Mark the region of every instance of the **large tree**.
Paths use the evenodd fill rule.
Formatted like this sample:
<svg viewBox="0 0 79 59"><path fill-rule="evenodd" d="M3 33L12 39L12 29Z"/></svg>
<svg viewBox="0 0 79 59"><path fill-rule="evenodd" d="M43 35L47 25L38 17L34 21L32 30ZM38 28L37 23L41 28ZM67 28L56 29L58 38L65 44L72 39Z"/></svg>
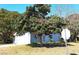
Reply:
<svg viewBox="0 0 79 59"><path fill-rule="evenodd" d="M13 39L13 34L15 31L16 20L19 15L19 13L17 12L9 11L5 9L1 9L0 12L0 33L2 38L5 43L7 42L7 40Z"/></svg>
<svg viewBox="0 0 79 59"><path fill-rule="evenodd" d="M18 31L21 32L25 32L30 31L31 32L31 31L30 28L31 30L31 25L35 23L34 20L34 18L37 18L38 21L46 19L45 18L45 17L48 13L49 11L50 13L50 5L44 4L35 4L35 5L27 7L25 12L19 19L19 26L18 26L20 30ZM36 20L35 19L35 21L36 21ZM38 24L37 25L38 27Z"/></svg>
<svg viewBox="0 0 79 59"><path fill-rule="evenodd" d="M73 14L69 15L67 18L66 16L66 20L70 21L67 23L69 23L68 26L69 30L70 28L71 34L71 41L77 41L77 37L79 34L79 14Z"/></svg>
<svg viewBox="0 0 79 59"><path fill-rule="evenodd" d="M63 18L57 16L52 16L52 17L47 18L46 15L48 15L48 13L50 12L50 5L47 5L47 4L36 4L28 7L28 6L26 10L25 13L18 18L18 27L17 28L18 30L17 31L19 34L24 34L25 33L28 32L28 31L31 32L32 34L35 34L38 35L39 39L38 39L40 41L40 43L42 43L42 36L43 34L50 34L50 33L60 32L60 29L64 25L64 21ZM48 20L47 20L48 19Z"/></svg>
<svg viewBox="0 0 79 59"><path fill-rule="evenodd" d="M18 21L19 23L18 22L19 26L16 28L18 28L18 32L19 34L23 34L27 32L28 31L34 34L36 34L41 38L39 39L41 43L42 40L41 39L42 34L44 34L45 33L44 28L45 30L44 24L45 26L46 18L45 20L46 15L50 12L50 5L44 4L34 4L34 5L27 7L25 13L22 15L21 16L18 20L20 21Z"/></svg>

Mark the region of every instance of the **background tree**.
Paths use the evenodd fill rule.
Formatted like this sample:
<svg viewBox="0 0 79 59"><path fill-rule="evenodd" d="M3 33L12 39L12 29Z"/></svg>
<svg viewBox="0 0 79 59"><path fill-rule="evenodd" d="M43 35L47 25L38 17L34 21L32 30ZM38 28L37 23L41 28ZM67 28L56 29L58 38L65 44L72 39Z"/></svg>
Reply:
<svg viewBox="0 0 79 59"><path fill-rule="evenodd" d="M0 12L0 33L2 38L5 44L6 43L7 43L8 40L10 43L12 38L13 40L13 34L15 31L16 18L20 15L18 14L20 13L16 12L9 11L5 9L1 9Z"/></svg>
<svg viewBox="0 0 79 59"><path fill-rule="evenodd" d="M66 16L66 20L68 20L68 24L69 22L68 27L71 31L71 41L77 41L77 37L79 33L79 14L73 14L69 15L67 18Z"/></svg>

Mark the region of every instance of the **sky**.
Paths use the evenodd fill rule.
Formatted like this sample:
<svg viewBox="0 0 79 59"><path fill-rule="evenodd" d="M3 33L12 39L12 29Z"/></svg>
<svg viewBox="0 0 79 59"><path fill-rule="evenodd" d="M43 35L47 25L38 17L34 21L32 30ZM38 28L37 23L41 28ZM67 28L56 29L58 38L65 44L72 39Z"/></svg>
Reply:
<svg viewBox="0 0 79 59"><path fill-rule="evenodd" d="M56 15L63 16L67 16L71 14L76 14L74 13L79 14L79 4L52 4L51 7L51 11L50 15Z"/></svg>
<svg viewBox="0 0 79 59"><path fill-rule="evenodd" d="M52 4L51 7L51 11L48 15L48 16L53 15L66 16L70 15L68 14L78 13L79 15L79 4ZM6 9L10 11L19 11L17 12L21 13L25 12L27 6L31 6L33 4L0 4L0 8L2 8Z"/></svg>

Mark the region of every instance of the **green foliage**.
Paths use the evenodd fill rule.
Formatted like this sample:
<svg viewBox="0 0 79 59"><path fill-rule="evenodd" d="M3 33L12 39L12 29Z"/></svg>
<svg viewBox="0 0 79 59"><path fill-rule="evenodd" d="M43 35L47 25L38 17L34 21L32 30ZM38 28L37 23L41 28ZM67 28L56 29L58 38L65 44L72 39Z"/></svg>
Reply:
<svg viewBox="0 0 79 59"><path fill-rule="evenodd" d="M61 32L61 28L65 25L65 23L63 19L63 18L56 16L51 16L47 21L46 25L47 31L50 33L48 34L53 33L60 33Z"/></svg>
<svg viewBox="0 0 79 59"><path fill-rule="evenodd" d="M45 18L45 17L50 11L50 6L52 5L44 4L35 4L34 6L36 7L37 11L39 14L40 15L44 18Z"/></svg>
<svg viewBox="0 0 79 59"><path fill-rule="evenodd" d="M38 38L41 43L42 41L42 35L45 34L50 35L48 34L55 33L60 33L61 31L62 25L63 27L66 23L65 24L64 19L58 16L52 16L47 18L46 16L46 14L47 16L50 11L50 5L44 4L35 4L35 5L28 7L27 8L24 14L19 17L18 18L18 23L16 24L18 24L17 28L17 32L20 34L23 34L27 32L32 32L30 33L37 34L40 38L41 39Z"/></svg>
<svg viewBox="0 0 79 59"><path fill-rule="evenodd" d="M50 13L50 6L48 5L40 4L42 5L38 4L35 4L35 5L28 7L27 8L26 13L25 11L24 15L22 15L19 19L19 24L18 22L19 26L17 26L18 32L18 33L22 33L22 34L29 31L29 32L33 33L42 34L46 31L44 31L45 27L44 28L45 24L45 21L47 20L44 19L45 17L48 13L49 11Z"/></svg>
<svg viewBox="0 0 79 59"><path fill-rule="evenodd" d="M50 23L53 24L54 27L59 28L60 28L65 25L65 23L64 19L58 16L51 16L51 18L49 20Z"/></svg>
<svg viewBox="0 0 79 59"><path fill-rule="evenodd" d="M49 37L50 38L48 43L51 44L55 43L53 42L52 37L50 34Z"/></svg>
<svg viewBox="0 0 79 59"><path fill-rule="evenodd" d="M16 18L17 18L19 14L16 12L12 12L5 9L1 9L0 12L0 32L1 36L5 43L7 42L5 41L12 39L14 37L13 34L15 31Z"/></svg>
<svg viewBox="0 0 79 59"><path fill-rule="evenodd" d="M12 39L13 37L13 35L16 31L19 35L22 34L23 34L27 32L30 32L38 35L40 38L39 40L41 40L40 42L42 42L42 40L41 38L43 34L48 34L46 35L53 33L60 33L62 26L64 26L66 24L63 19L64 18L62 18L58 16L56 16L46 17L50 11L50 5L46 4L35 4L32 6L27 7L25 13L24 14L20 14L17 12L9 11L5 9L1 9L0 12L0 34L1 34L3 39L5 40L6 39Z"/></svg>
<svg viewBox="0 0 79 59"><path fill-rule="evenodd" d="M30 18L30 16L36 17L39 18L45 18L45 17L50 11L50 5L46 4L34 4L33 6L27 7L25 13L24 13L26 17Z"/></svg>

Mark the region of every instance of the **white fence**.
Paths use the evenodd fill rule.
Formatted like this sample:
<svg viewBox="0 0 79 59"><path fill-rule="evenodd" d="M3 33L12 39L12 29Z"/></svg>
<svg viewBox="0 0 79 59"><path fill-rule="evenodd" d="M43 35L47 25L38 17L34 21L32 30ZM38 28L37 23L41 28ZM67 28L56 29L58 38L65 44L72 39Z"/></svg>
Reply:
<svg viewBox="0 0 79 59"><path fill-rule="evenodd" d="M13 43L14 44L30 44L31 40L30 42L31 38L31 34L28 32L26 33L25 34L21 36L16 36L15 34L15 39Z"/></svg>

